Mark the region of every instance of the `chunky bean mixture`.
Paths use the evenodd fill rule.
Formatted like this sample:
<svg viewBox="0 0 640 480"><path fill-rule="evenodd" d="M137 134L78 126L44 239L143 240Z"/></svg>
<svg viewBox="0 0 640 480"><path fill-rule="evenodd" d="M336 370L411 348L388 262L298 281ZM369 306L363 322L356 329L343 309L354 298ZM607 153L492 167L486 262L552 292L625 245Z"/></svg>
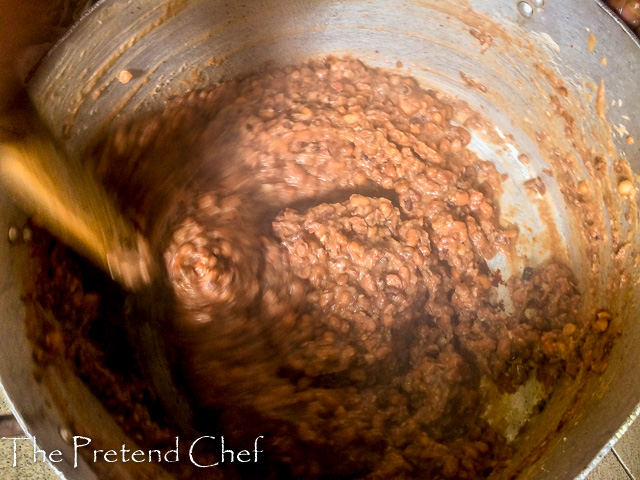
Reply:
<svg viewBox="0 0 640 480"><path fill-rule="evenodd" d="M486 262L499 252L509 255L519 227L502 225L497 203L502 175L468 148L470 133L454 122L455 105L440 93L420 88L414 79L366 66L354 59L325 58L283 68L266 67L257 74L170 101L165 111L148 120L121 127L95 150L96 168L139 224L160 245L176 303L173 335L181 354L180 369L204 430L214 425L233 445L263 434L268 465L243 475L247 478L485 478L510 457L507 441L482 418L488 400L482 386L488 380L504 392L513 392L534 373L550 388L562 374L575 375L582 366L598 371L604 370L606 349L597 341L611 318L586 319L579 316L581 302L570 270L560 262L530 268L506 282ZM509 290L514 306L508 312L496 291L501 283ZM116 180L127 171L126 185Z"/></svg>

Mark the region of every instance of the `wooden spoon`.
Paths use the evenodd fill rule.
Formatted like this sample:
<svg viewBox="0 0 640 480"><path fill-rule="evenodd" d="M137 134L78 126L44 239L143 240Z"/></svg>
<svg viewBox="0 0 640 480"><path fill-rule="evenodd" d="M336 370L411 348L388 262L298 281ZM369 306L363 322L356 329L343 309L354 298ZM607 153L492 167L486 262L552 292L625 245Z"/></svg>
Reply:
<svg viewBox="0 0 640 480"><path fill-rule="evenodd" d="M137 290L149 284L157 271L147 241L120 212L97 179L86 168L63 155L43 128L35 128L28 133L3 141L0 145L0 180L18 204L39 223L77 252L82 254L110 274L114 280L129 290Z"/></svg>

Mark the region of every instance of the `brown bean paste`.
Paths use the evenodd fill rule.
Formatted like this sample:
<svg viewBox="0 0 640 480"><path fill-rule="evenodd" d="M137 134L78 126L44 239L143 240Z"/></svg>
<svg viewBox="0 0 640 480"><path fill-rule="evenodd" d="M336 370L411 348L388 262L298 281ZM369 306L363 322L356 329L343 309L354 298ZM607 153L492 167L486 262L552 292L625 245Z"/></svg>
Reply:
<svg viewBox="0 0 640 480"><path fill-rule="evenodd" d="M498 252L510 253L518 229L501 226L497 202L501 178L494 166L469 150L470 132L452 122L455 107L440 93L420 88L415 80L385 70L369 68L354 59L325 58L283 68L265 67L261 72L171 101L160 115L120 129L97 149L98 170L109 184L126 171L127 183L114 190L124 203L136 205L131 214L150 235L159 233L148 219L162 211L169 220L160 231L168 276L178 303L175 326L182 356L181 371L204 426L211 418L232 445L263 435L268 464L259 474L265 478L484 478L510 457L507 441L482 418L487 399L480 379L489 379L502 391L513 392L534 373L550 387L563 374L575 375L583 365L601 372L605 364L595 345L603 330L579 315L581 302L570 269L559 262L531 268L505 282L515 306L508 314L496 291L503 279L486 264ZM167 200L166 188L154 197L141 187L146 184L179 186L185 193ZM175 159L171 167L160 161L144 174L127 166L161 157ZM177 171L183 167L193 173L188 179ZM120 166L110 170L100 157Z"/></svg>

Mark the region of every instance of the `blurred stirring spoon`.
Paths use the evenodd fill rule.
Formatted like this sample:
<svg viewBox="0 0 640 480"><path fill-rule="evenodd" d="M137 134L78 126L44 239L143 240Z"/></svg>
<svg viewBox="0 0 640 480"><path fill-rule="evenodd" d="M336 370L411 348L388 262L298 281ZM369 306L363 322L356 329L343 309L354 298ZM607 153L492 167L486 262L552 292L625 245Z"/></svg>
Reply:
<svg viewBox="0 0 640 480"><path fill-rule="evenodd" d="M193 436L192 412L189 404L175 383L172 371L173 360L163 331L170 328L171 308L173 296L159 265L160 260L150 248L146 238L122 214L97 178L81 164L65 156L56 146L50 135L41 124L34 125L29 120L27 134L10 136L0 140L0 181L15 199L18 205L55 236L110 274L111 278L133 294L127 296L125 315L133 321L126 321L131 344L136 346L138 360L153 395L158 399L174 425L183 433Z"/></svg>
<svg viewBox="0 0 640 480"><path fill-rule="evenodd" d="M97 179L83 166L62 154L44 128L32 128L29 133L3 140L0 144L0 180L19 206L39 223L77 252L83 255L110 274L113 279L128 290L138 290L150 284L155 274L155 267L147 241L121 213Z"/></svg>

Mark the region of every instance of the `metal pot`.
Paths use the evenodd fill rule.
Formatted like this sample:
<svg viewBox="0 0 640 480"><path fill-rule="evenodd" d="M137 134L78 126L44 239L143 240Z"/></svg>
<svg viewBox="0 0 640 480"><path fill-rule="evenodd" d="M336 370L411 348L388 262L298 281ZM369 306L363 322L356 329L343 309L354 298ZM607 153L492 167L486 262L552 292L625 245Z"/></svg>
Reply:
<svg viewBox="0 0 640 480"><path fill-rule="evenodd" d="M28 90L35 106L70 156L81 158L87 147L115 123L158 109L172 96L241 74L267 59L282 64L331 53L356 55L370 65L393 68L464 100L490 122L473 131L472 147L509 176L500 201L503 218L525 228L518 245L519 258L496 258L492 266L510 274L554 256L565 256L577 273L587 313L605 309L614 315L613 328L621 330L603 375L586 372L558 387L541 413L531 413L539 398L532 387L498 400L501 412L488 412L512 439L517 451L507 471L497 478L546 479L584 478L640 413L640 382L628 373L640 370L640 356L634 354L640 341L640 290L637 286L637 197L618 195L618 183L640 171L640 157L629 136L640 139L640 113L633 109L640 101L640 42L599 1L517 0L348 0L269 0L239 3L221 0L105 0L97 4L48 54L30 81ZM133 444L70 369L47 368L36 381L32 374L34 367L24 329L18 278L23 250L0 241L0 307L3 313L3 335L0 339L0 378L23 426L46 450L61 449L64 460L55 466L68 478L97 478L92 466L80 460L76 468L70 438L77 433L116 445ZM0 232L25 221L10 199L0 191ZM136 478L143 473L160 479L164 474L157 465L146 464L138 471L116 462L109 472L117 478ZM546 186L546 193L532 196L522 184L539 176ZM571 193L583 181L594 201L581 205ZM133 77L126 83L117 80L123 70ZM589 224L585 222L584 207L591 210ZM594 229L605 233L594 238Z"/></svg>

